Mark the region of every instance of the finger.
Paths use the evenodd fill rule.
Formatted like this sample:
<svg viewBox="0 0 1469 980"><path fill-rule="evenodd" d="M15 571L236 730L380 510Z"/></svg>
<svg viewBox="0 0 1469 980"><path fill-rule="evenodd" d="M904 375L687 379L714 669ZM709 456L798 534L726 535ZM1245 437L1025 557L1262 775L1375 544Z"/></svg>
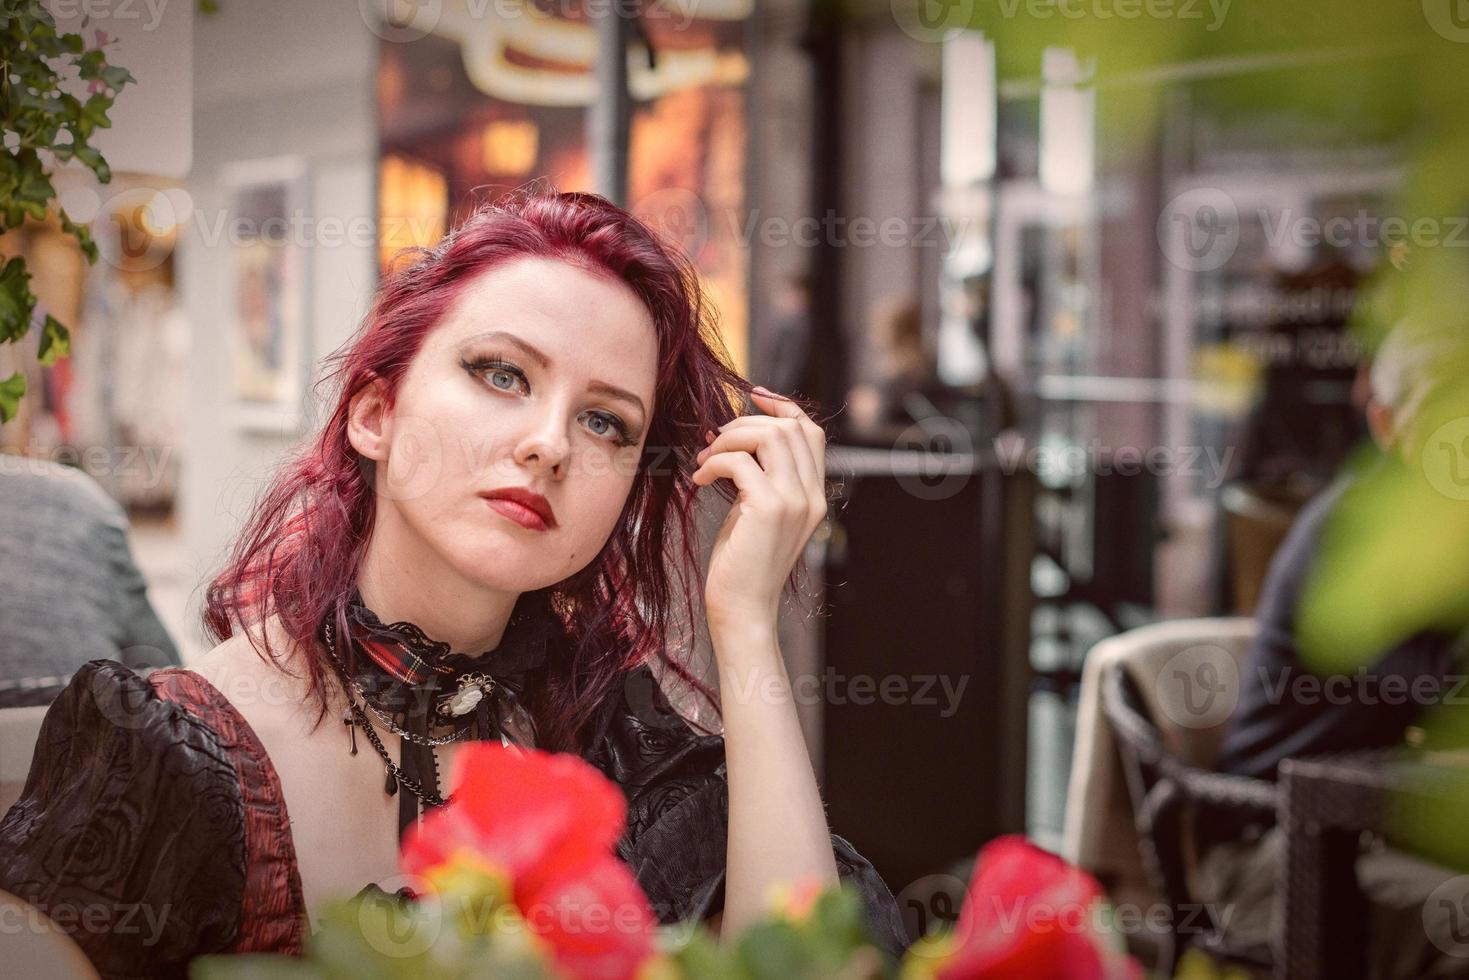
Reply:
<svg viewBox="0 0 1469 980"><path fill-rule="evenodd" d="M786 440L795 461L796 474L800 487L790 493L801 493L801 498L816 519L824 518L828 510L825 480L824 453L819 457L813 455L810 444L795 419L767 416L741 416L720 427L721 433L776 431ZM824 445L824 436L818 431L818 444ZM732 444L733 448L747 448L746 444Z"/></svg>
<svg viewBox="0 0 1469 980"><path fill-rule="evenodd" d="M800 424L813 457L817 464L817 470L824 482L826 435L824 429L793 401L777 394L772 393L760 386L756 386L752 391L752 398L757 406L768 414L780 417L795 418Z"/></svg>
<svg viewBox="0 0 1469 980"><path fill-rule="evenodd" d="M741 495L751 498L757 497L774 492L768 477L753 456L746 452L726 452L709 457L691 476L693 483L701 486L711 484L718 478L728 478L735 484Z"/></svg>
<svg viewBox="0 0 1469 980"><path fill-rule="evenodd" d="M797 450L805 455L804 446L795 446L800 441L788 432L781 431L785 426L773 419L765 419L763 425L742 427L725 430L695 458L701 462L720 452L743 451L754 455L784 497L793 500L809 500L809 485L815 476L809 459L799 460Z"/></svg>
<svg viewBox="0 0 1469 980"><path fill-rule="evenodd" d="M782 487L793 502L801 501L815 520L823 519L827 513L826 474L826 459L812 456L811 446L795 419L778 419L772 416L740 416L720 426L720 433L756 433L751 438L761 438L761 433L774 431L785 441L795 463L796 487L782 482ZM726 444L733 448L749 448L745 441L738 444Z"/></svg>
<svg viewBox="0 0 1469 980"><path fill-rule="evenodd" d="M793 451L798 452L798 459L805 459L810 464L800 466L801 472L814 474L813 482L820 485L824 478L824 452L825 436L821 429L803 415L801 419L761 415L747 415L738 417L719 427L721 432L741 429L773 427L788 434L792 441Z"/></svg>

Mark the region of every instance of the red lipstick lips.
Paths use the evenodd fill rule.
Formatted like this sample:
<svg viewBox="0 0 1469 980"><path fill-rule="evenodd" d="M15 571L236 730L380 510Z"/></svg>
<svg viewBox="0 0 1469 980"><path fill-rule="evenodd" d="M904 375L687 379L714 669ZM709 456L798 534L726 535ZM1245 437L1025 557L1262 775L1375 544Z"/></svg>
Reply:
<svg viewBox="0 0 1469 980"><path fill-rule="evenodd" d="M522 487L507 487L480 494L495 511L526 528L543 532L557 526L553 510L546 499L539 494Z"/></svg>

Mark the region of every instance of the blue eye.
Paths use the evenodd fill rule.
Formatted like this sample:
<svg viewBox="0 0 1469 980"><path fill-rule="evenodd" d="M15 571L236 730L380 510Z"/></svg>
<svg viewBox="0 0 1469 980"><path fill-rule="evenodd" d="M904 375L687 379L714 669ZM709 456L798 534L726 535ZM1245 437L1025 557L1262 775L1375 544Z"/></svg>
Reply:
<svg viewBox="0 0 1469 980"><path fill-rule="evenodd" d="M529 385L524 372L512 363L491 357L461 361L462 365L467 372L473 376L481 379L497 390L506 391L513 391L517 380L529 391ZM509 379L508 384L500 384L503 379Z"/></svg>
<svg viewBox="0 0 1469 980"><path fill-rule="evenodd" d="M590 422L602 424L603 428L592 430L599 436L611 435L617 437L613 440L620 446L630 445L637 441L630 437L627 426L616 417L605 413L593 413L589 416Z"/></svg>

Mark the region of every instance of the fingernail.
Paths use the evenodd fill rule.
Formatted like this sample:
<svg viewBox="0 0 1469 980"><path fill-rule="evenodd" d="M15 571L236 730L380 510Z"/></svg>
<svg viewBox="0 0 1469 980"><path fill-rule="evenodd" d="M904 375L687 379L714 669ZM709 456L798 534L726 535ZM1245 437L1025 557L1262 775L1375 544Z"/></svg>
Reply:
<svg viewBox="0 0 1469 980"><path fill-rule="evenodd" d="M773 395L773 392L761 385L755 385L752 389L753 391L769 395Z"/></svg>

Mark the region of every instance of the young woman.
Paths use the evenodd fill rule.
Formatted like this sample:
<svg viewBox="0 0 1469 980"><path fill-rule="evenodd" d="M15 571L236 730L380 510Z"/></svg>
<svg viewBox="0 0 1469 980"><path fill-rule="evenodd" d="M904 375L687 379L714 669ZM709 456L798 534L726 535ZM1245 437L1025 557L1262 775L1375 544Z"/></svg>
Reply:
<svg viewBox="0 0 1469 980"><path fill-rule="evenodd" d="M336 359L337 403L323 429L267 490L207 597L205 624L221 642L194 667L138 676L110 661L89 662L49 710L24 795L0 824L0 887L56 914L86 904L113 910L103 927L73 933L104 975L167 975L206 951L298 950L323 901L371 887L394 889L400 833L443 797L439 777L466 739L488 738L580 754L617 781L629 799L628 828L619 848L665 923L722 914L721 929L737 931L759 914L770 884L804 876L856 884L878 940L896 953L906 941L893 897L869 863L827 828L775 635L778 601L807 539L824 516L823 431L792 400L750 387L727 366L694 272L629 214L596 195L532 192L484 209L383 284L362 332ZM698 490L712 485L734 502L714 545L702 591L720 684L723 736L697 732L671 709L648 667L654 659L698 687L666 637L691 614L699 564L693 509ZM763 414L737 416L732 398L747 396Z"/></svg>

